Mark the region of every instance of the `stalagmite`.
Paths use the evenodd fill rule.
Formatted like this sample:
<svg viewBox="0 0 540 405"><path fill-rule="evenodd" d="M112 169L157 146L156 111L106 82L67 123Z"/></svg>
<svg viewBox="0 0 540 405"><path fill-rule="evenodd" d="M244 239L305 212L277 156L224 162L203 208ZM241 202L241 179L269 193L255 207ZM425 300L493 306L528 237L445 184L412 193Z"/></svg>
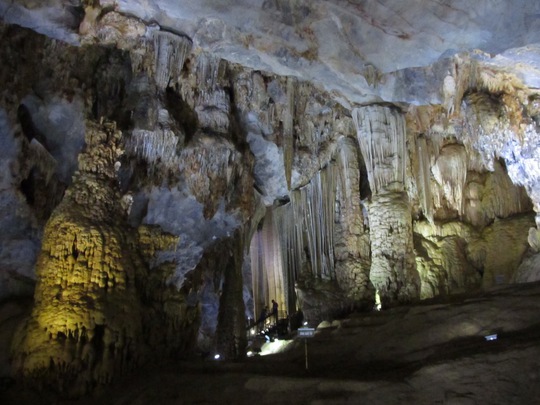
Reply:
<svg viewBox="0 0 540 405"><path fill-rule="evenodd" d="M340 140L335 164L337 172L334 235L335 272L336 280L354 306L358 307L371 308L373 300L373 291L370 285L369 274L371 263L371 257L369 237L369 230L364 224L367 219L362 207L360 192L362 179L358 147L352 138L347 137Z"/></svg>
<svg viewBox="0 0 540 405"><path fill-rule="evenodd" d="M448 222L443 225L426 221L420 221L415 223L414 229L415 235L416 262L421 281L421 288L420 295L421 299L431 298L438 295L457 293L469 288L473 289L478 287L480 283L480 274L468 260L467 255L467 245L479 236L472 227L458 222Z"/></svg>
<svg viewBox="0 0 540 405"><path fill-rule="evenodd" d="M415 265L413 247L411 209L405 194L400 193L374 194L369 205L370 235L372 254L372 261L370 275L370 280L379 291L383 307L400 302L407 302L419 298L420 280Z"/></svg>
<svg viewBox="0 0 540 405"><path fill-rule="evenodd" d="M89 125L86 136L87 150L79 156L79 171L61 203L52 215L45 229L42 249L37 265L38 282L32 314L15 349L15 368L21 376L38 384L48 384L55 389L69 395L79 395L93 390L97 385L109 382L115 374L131 369L144 354L141 347L142 331L140 304L135 285L137 255L133 253L126 232L127 228L119 201L120 197L116 186L114 164L122 149L117 148L122 135L112 126L101 127Z"/></svg>
<svg viewBox="0 0 540 405"><path fill-rule="evenodd" d="M362 154L366 163L370 185L373 194L368 206L369 214L372 257L370 280L379 292L383 307L400 302L413 300L419 298L420 281L415 267L412 238L412 224L411 209L404 188L406 160L404 117L395 109L383 106L369 106L354 109L352 113Z"/></svg>

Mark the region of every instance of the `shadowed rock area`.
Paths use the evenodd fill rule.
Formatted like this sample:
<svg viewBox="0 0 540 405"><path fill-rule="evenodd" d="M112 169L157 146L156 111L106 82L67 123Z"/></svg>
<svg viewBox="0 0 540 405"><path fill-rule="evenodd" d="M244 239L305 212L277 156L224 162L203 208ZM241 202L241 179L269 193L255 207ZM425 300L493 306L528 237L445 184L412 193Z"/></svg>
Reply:
<svg viewBox="0 0 540 405"><path fill-rule="evenodd" d="M480 294L466 294L426 301L420 305L404 306L386 311L352 314L347 318L321 324L308 342L308 370L305 369L304 342L298 337L280 353L249 358L242 362L226 362L195 358L174 364L168 363L138 371L131 377L117 382L90 398L79 400L76 404L132 404L241 403L326 404L368 403L373 404L507 404L534 403L540 394L538 382L540 324L537 319L540 302L540 283L531 283L496 289ZM2 390L3 403L44 404L54 402L54 397L44 396L15 384ZM486 336L496 334L496 340L487 341ZM59 404L73 403L59 400ZM265 345L278 345L279 341Z"/></svg>

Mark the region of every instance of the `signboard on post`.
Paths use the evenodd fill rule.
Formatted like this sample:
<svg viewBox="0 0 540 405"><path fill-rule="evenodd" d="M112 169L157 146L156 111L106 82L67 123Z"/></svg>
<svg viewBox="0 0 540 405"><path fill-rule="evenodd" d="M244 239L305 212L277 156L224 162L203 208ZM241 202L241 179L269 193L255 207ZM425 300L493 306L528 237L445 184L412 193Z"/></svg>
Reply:
<svg viewBox="0 0 540 405"><path fill-rule="evenodd" d="M314 337L315 330L314 328L310 328L304 327L298 329L298 337L308 338L309 337Z"/></svg>
<svg viewBox="0 0 540 405"><path fill-rule="evenodd" d="M312 328L304 327L298 329L298 337L300 337L304 338L305 346L305 369L308 370L308 353L307 342L307 338L311 338L314 337L315 329L316 328Z"/></svg>

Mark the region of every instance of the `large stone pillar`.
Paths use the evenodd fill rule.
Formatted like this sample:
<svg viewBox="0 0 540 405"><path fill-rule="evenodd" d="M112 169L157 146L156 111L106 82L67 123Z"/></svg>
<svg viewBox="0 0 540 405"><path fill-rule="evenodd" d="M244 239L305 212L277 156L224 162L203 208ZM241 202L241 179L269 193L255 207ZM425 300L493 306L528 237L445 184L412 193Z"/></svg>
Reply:
<svg viewBox="0 0 540 405"><path fill-rule="evenodd" d="M411 209L404 188L407 159L405 122L403 115L395 108L384 106L367 106L353 110L353 117L357 130L357 135L368 174L368 178L372 194L371 200L368 205L372 259L370 278L379 295L383 306L413 300L419 298L420 282L414 259Z"/></svg>
<svg viewBox="0 0 540 405"><path fill-rule="evenodd" d="M115 374L133 368L144 354L141 345L142 337L141 310L136 288L137 270L141 263L134 262L138 257L126 223L115 176L115 163L121 151L118 147L121 135L112 125L103 127L91 124L86 131L86 151L79 156L79 169L63 200L53 213L44 230L42 249L36 265L37 284L33 311L19 339L14 339L14 369L26 380L30 380L34 386L51 388L70 396L77 396L93 390L97 385L109 382Z"/></svg>
<svg viewBox="0 0 540 405"><path fill-rule="evenodd" d="M371 265L369 230L367 226L367 221L363 212L360 192L361 188L361 177L359 151L356 143L352 138L344 137L340 142L336 158L338 177L336 182L335 225L334 247L336 280L348 299L358 308L371 308L374 300L374 292L369 276Z"/></svg>
<svg viewBox="0 0 540 405"><path fill-rule="evenodd" d="M413 248L411 208L405 193L398 192L373 195L368 207L370 226L370 236L372 252L372 261L370 273L370 280L378 291L383 307L398 302L406 302L419 297L420 285L420 280L416 269Z"/></svg>

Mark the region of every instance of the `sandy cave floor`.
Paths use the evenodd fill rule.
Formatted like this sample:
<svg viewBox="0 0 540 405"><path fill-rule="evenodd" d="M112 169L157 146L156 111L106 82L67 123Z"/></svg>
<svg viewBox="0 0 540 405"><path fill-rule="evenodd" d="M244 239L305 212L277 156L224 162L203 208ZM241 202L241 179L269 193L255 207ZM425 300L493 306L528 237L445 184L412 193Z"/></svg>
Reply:
<svg viewBox="0 0 540 405"><path fill-rule="evenodd" d="M69 401L23 389L16 384L0 392L0 404L107 404L114 405L171 404L446 404L458 405L479 404L540 404L540 283L532 283L498 288L484 293L455 296L426 301L420 304L365 314L353 314L349 317L318 328L316 336L308 341L309 370L305 371L304 342L300 339L290 344L287 351L272 355L251 357L240 363L197 359L141 369L134 374L113 384L91 398ZM487 341L484 336L496 334L497 340Z"/></svg>

